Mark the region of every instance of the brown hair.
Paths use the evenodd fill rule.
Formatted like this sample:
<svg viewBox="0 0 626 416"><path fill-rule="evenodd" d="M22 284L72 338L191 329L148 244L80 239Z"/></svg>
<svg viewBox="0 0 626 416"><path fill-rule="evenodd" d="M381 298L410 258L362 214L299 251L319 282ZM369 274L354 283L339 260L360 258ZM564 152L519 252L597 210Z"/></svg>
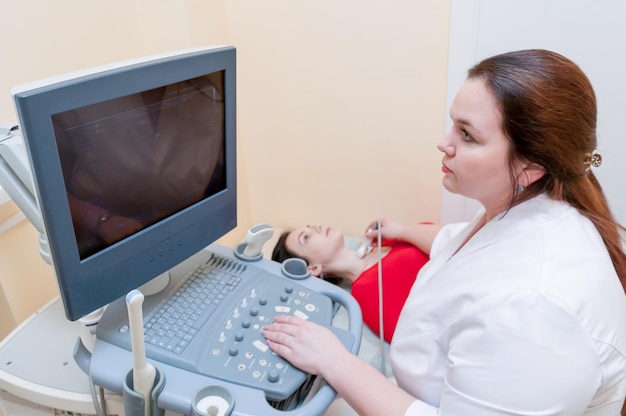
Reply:
<svg viewBox="0 0 626 416"><path fill-rule="evenodd" d="M272 260L281 263L290 258L298 258L299 256L289 250L286 245L286 240L287 238L293 230L289 230L283 232L279 237L273 250L272 255ZM327 281L333 284L338 284L341 282L342 278L335 276L323 276L322 278ZM308 265L310 260L302 258Z"/></svg>
<svg viewBox="0 0 626 416"><path fill-rule="evenodd" d="M468 71L468 78L482 79L493 94L500 108L503 131L511 142L509 161L511 176L514 161L520 160L539 165L545 169L545 175L521 192L515 190L511 202L511 206L545 192L553 199L567 202L593 223L602 237L622 284L626 292L626 255L623 249L620 232L625 230L612 215L606 198L599 182L589 167L589 159L597 146L596 127L597 105L594 91L588 78L575 63L559 54L544 50L523 50L494 56L479 63Z"/></svg>

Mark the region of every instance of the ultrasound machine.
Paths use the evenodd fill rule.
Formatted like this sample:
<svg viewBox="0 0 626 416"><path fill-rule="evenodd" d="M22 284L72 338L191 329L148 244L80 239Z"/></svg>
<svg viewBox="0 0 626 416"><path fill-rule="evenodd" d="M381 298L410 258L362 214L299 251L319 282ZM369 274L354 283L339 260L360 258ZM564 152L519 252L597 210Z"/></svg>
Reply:
<svg viewBox="0 0 626 416"><path fill-rule="evenodd" d="M96 342L88 347L78 338L72 355L91 383L123 397L125 415L163 415L167 411L187 415L208 416L247 415L322 415L336 396L334 390L322 380L299 370L272 352L260 332L277 315L294 315L328 326L351 352L358 353L363 322L358 304L344 289L310 276L299 259L279 264L264 258L250 240L232 248L214 242L237 226L236 137L236 50L229 45L194 49L113 64L19 86L12 91L20 123L0 137L0 182L41 234L41 254L54 267L66 320L73 321L97 314ZM332 318L341 307L348 313L349 324L336 326ZM138 322L130 308L140 296ZM94 408L99 415L104 412L94 394ZM139 371L148 368L152 371L147 378L139 378Z"/></svg>

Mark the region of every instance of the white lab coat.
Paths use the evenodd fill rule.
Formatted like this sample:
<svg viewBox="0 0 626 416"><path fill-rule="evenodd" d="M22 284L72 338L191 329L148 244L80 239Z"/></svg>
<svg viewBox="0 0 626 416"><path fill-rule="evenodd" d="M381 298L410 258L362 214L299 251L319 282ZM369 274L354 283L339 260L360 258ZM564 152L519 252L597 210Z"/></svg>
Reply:
<svg viewBox="0 0 626 416"><path fill-rule="evenodd" d="M541 196L514 207L501 218L496 218L484 226L458 253L453 254L483 213L469 224L445 226L435 239L430 261L420 272L402 312L391 345L391 362L398 385L417 398L405 415L575 415L614 416L619 414L626 391L626 298L604 244L593 224L568 205Z"/></svg>

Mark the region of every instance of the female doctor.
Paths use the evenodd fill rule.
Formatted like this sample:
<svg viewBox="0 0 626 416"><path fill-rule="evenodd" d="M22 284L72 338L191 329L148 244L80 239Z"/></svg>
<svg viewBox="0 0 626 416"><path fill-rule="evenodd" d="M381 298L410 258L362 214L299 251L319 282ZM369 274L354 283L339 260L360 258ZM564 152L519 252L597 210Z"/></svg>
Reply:
<svg viewBox="0 0 626 416"><path fill-rule="evenodd" d="M360 415L619 415L626 392L626 256L622 248L621 227L613 217L593 170L602 160L596 152L596 100L589 80L573 62L558 54L543 50L526 50L490 57L471 68L451 107L452 129L437 145L443 154L443 184L447 190L478 200L483 208L471 223L444 226L430 242L430 262L422 268L401 313L391 345L391 362L397 385L345 349L328 329L292 316L279 317L262 331L271 349L305 371L322 376ZM393 238L382 223L383 238Z"/></svg>

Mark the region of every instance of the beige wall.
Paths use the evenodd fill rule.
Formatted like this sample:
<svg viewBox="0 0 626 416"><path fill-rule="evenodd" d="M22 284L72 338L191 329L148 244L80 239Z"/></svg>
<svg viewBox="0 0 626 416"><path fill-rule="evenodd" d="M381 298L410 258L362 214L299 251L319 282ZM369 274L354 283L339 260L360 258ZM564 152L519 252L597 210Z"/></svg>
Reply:
<svg viewBox="0 0 626 416"><path fill-rule="evenodd" d="M58 293L57 286L52 268L39 256L38 233L32 225L26 220L22 220L14 226L0 232L0 305L0 340L16 324L24 320ZM13 203L2 205L0 212L0 224L9 222L18 209Z"/></svg>
<svg viewBox="0 0 626 416"><path fill-rule="evenodd" d="M0 72L0 120L7 122L16 118L9 92L14 85L83 68L155 53L208 44L221 44L227 42L226 21L222 1L183 0L108 0L104 2L88 2L81 0L26 0L17 2L0 1L0 15L5 17L4 32L12 35L0 43L2 62Z"/></svg>
<svg viewBox="0 0 626 416"><path fill-rule="evenodd" d="M110 0L106 2L24 0L0 3L0 15L5 16L3 31L12 35L0 44L0 122L16 120L9 92L12 86L56 74L143 55L208 44L233 44L238 50L238 94L239 228L220 241L234 245L251 225L262 222L281 227L320 222L337 227L352 235L360 232L371 219L384 215L406 222L440 218L440 157L434 145L444 131L446 70L448 49L449 1L431 0L256 1L232 0ZM38 259L36 236L22 227L11 234L0 235L0 242L19 247L14 256L0 256L0 262L11 262L7 297L17 296L20 304L29 302L21 285L32 284L39 278L28 271L25 265ZM24 310L32 310L57 293L55 287L42 289L44 294Z"/></svg>
<svg viewBox="0 0 626 416"><path fill-rule="evenodd" d="M350 234L361 233L370 220L383 215L405 222L440 218L440 156L434 145L444 132L446 75L448 46L449 1L407 1L301 1L283 0L270 2L227 1L231 41L239 48L239 135L248 176L253 223L265 222L281 227L321 222L339 228Z"/></svg>

